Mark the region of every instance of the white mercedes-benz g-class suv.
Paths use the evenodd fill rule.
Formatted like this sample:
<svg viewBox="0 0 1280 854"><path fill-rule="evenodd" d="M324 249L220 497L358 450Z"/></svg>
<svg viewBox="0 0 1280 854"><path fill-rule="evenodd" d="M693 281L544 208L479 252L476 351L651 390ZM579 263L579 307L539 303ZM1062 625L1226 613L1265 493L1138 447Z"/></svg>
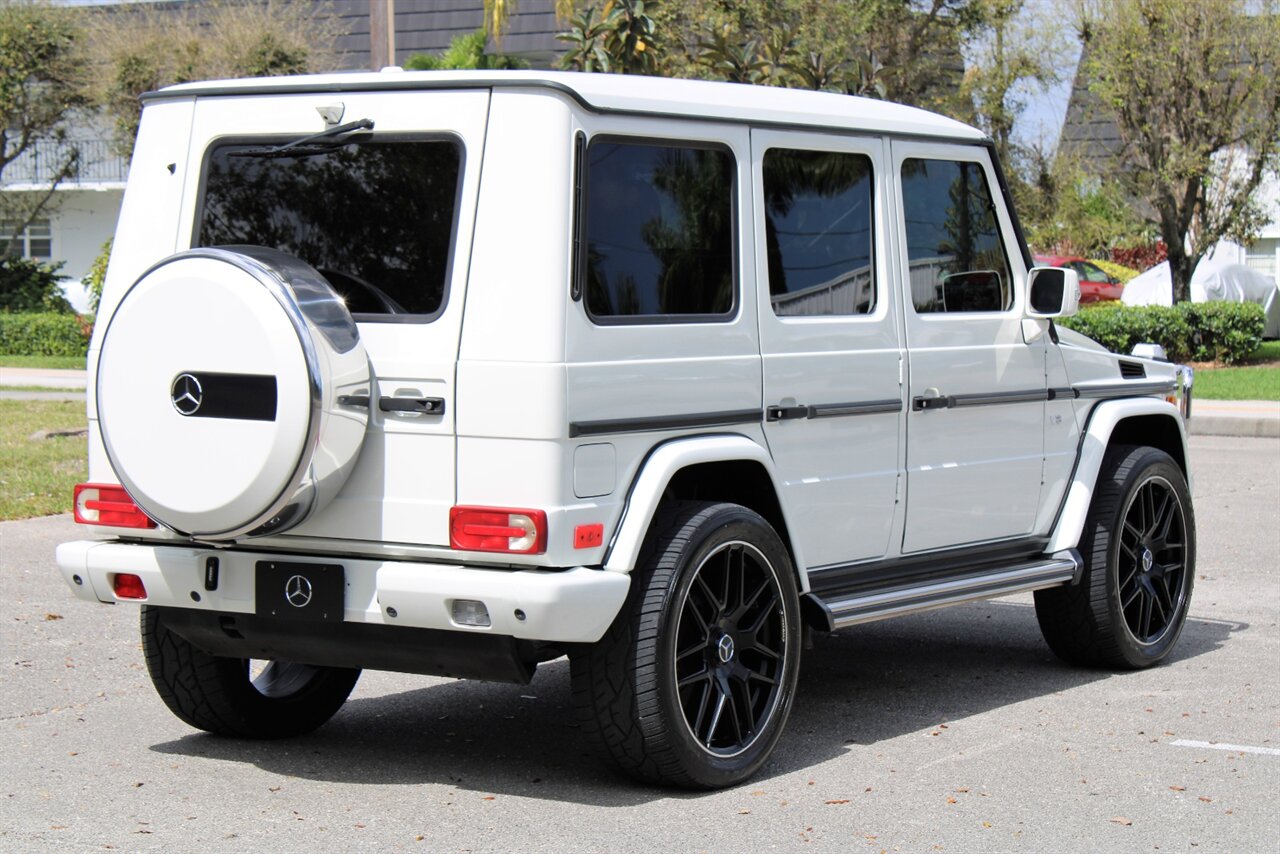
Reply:
<svg viewBox="0 0 1280 854"><path fill-rule="evenodd" d="M1058 656L1083 664L1136 669L1164 659L1182 630L1194 581L1195 537L1178 367L1160 360L1113 354L1052 322L1076 309L1075 273L1033 266L990 143L978 130L915 108L831 94L603 74L388 72L197 83L148 94L88 362L89 481L75 489L75 518L99 537L60 545L55 559L73 592L90 602L140 602L144 657L159 695L180 719L209 732L252 738L292 736L318 728L342 707L362 668L527 683L538 664L567 654L584 733L616 768L643 779L694 787L731 786L758 770L778 741L794 697L805 633L1033 589L1041 630Z"/></svg>

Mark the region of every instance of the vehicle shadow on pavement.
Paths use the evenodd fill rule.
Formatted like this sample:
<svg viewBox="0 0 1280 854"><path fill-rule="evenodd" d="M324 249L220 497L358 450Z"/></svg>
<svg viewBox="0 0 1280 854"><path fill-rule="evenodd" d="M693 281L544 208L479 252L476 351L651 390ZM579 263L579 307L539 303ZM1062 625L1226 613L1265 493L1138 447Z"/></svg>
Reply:
<svg viewBox="0 0 1280 854"><path fill-rule="evenodd" d="M161 753L248 763L278 775L348 784L398 785L437 784L468 791L606 806L631 806L669 798L697 798L701 794L637 785L614 775L590 754L574 716L567 660L542 665L530 686L432 680L431 686L361 698L360 689L332 721L310 736L277 742L252 742L195 734L151 747ZM997 600L851 628L815 639L814 648L805 652L795 704L787 728L770 762L747 786L837 758L856 746L867 746L1025 700L1060 693L1113 675L1112 671L1074 668L1058 661L1042 640L1031 605ZM1174 662L1215 651L1246 624L1190 618L1172 658ZM418 678L365 674L381 686Z"/></svg>
<svg viewBox="0 0 1280 854"><path fill-rule="evenodd" d="M932 735L943 724L1030 699L1049 696L1107 678L1125 678L1128 672L1076 667L1057 659L1042 638L1032 604L993 600L853 628L815 638L815 646L804 661L796 704L775 767L793 762L796 768L824 760L844 744L866 746L915 732ZM1166 666L1220 649L1230 635L1249 628L1246 623L1189 618Z"/></svg>

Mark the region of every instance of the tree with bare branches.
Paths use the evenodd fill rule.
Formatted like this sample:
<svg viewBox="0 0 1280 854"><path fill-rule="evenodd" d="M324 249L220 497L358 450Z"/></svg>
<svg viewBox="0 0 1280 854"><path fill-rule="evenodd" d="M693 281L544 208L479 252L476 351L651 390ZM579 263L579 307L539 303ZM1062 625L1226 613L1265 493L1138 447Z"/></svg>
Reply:
<svg viewBox="0 0 1280 854"><path fill-rule="evenodd" d="M1175 302L1189 300L1191 277L1200 259L1222 238L1246 242L1266 220L1256 192L1267 175L1280 172L1280 7L1275 0L1117 0L1095 8L1084 4L1079 28L1086 50L1084 73L1103 110L1114 117L1123 148L1115 160L1117 176L1134 198L1145 201L1167 247Z"/></svg>

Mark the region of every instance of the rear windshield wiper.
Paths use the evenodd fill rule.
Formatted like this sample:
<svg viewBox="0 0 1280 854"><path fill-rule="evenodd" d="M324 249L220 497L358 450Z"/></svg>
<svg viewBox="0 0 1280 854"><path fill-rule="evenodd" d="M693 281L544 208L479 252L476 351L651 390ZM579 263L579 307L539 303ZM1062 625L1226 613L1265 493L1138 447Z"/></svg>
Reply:
<svg viewBox="0 0 1280 854"><path fill-rule="evenodd" d="M308 135L284 144L246 149L230 152L229 157L304 157L324 153L347 144L350 135L360 131L366 131L374 129L374 122L368 118L333 127L320 133Z"/></svg>

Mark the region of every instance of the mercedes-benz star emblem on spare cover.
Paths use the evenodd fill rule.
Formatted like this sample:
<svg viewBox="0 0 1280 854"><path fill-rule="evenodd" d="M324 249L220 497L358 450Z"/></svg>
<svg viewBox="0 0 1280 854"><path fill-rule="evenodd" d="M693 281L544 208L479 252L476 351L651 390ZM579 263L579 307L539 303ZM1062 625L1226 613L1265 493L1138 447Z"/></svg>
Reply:
<svg viewBox="0 0 1280 854"><path fill-rule="evenodd" d="M198 379L190 373L182 373L176 377L171 388L171 400L175 410L185 417L195 414L203 403L203 389Z"/></svg>

